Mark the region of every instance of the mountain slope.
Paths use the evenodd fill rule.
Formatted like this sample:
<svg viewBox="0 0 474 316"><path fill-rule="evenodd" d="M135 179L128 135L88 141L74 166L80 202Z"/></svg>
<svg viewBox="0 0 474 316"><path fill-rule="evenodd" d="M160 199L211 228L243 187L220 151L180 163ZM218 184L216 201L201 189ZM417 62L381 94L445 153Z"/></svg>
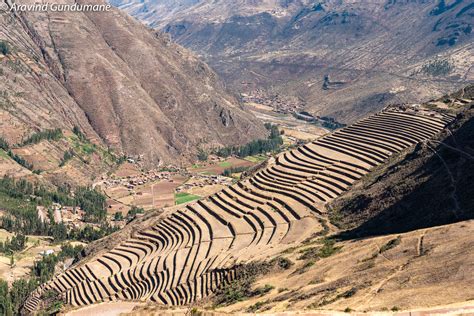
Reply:
<svg viewBox="0 0 474 316"><path fill-rule="evenodd" d="M329 0L323 1L233 1L231 5L224 1L210 1L204 0L195 2L165 1L170 11L163 13L162 1L151 0L122 2L118 0L113 3L150 25L169 33L175 41L201 54L235 91L250 93L256 88L266 88L269 92L300 97L305 101L307 110L316 114L333 116L340 120L350 122L391 103L419 101L454 90L474 79L472 65L474 61L473 32L472 16L474 8L469 1L378 1L374 2ZM129 9L132 2L134 10Z"/></svg>
<svg viewBox="0 0 474 316"><path fill-rule="evenodd" d="M53 291L61 295L66 304L78 307L94 304L101 301L130 300L148 301L168 305L187 305L204 298L240 275L238 267L242 264L265 260L304 242L327 231L325 205L350 189L373 170L401 151L413 149L414 145L437 135L454 119L454 115L433 111L428 108L417 110L413 108L391 107L358 123L271 158L264 167L248 177L204 199L166 209L158 215L150 213L128 226L121 232L100 241L85 251L88 255L64 273L58 275L32 293L25 305L26 311L33 312L42 307L45 293ZM362 137L362 132L371 131Z"/></svg>
<svg viewBox="0 0 474 316"><path fill-rule="evenodd" d="M321 164L328 158L325 149L311 145L340 145L332 148L340 151L349 146L361 145L365 138L365 158L381 152L373 149L395 146L425 133L429 120L435 113L422 110L438 105L458 116L433 137L395 153L382 164L360 178L330 204L334 208L342 204L343 224L350 224L350 231L341 231L326 221L327 215L332 219L334 212L316 214L319 223L296 228L298 239L289 244L288 236L275 245L271 234L262 234L258 242L264 245L268 235L272 243L266 245L277 252L267 256L274 259L264 262L254 262L266 253L260 247L251 259L243 259L253 251L251 245L240 255L237 249L247 234L237 235L232 246L232 254L241 265L237 267L235 276L226 269L216 269L216 275L162 294L158 299L169 299L168 304L180 305L198 296L205 286L216 292L208 299L199 301L191 306L207 310L213 308L226 313L257 312L319 313L317 310L354 312L400 310L403 315L410 309L421 310L437 306L441 312L462 313L462 307L472 309L474 267L473 236L474 223L472 178L473 166L474 91L472 85L450 97L424 105L415 111L424 122L417 126L402 126L408 123L411 106L403 116L407 121L398 119L389 111L370 117L277 158L275 164L254 174L248 182L243 181L225 194L219 194L202 204L192 204L180 212L172 211L176 220L194 216L189 211L204 205L211 207L209 213L227 218L225 211L239 210L238 202L252 203L273 193L274 201L291 201L290 196L301 203L312 194L321 196L335 190L358 167L345 164L346 169L341 169L343 160L316 172L297 185L290 186L282 184L308 172L310 155ZM143 230L152 222L150 217L129 227L120 236L128 242L159 232ZM91 256L108 246L108 254L101 256L108 259L112 255L125 254L116 236L86 250ZM149 303L140 311L145 314L164 307ZM177 227L163 217L156 227ZM353 150L345 153L361 157L360 147L349 147ZM193 274L185 269L185 273L170 273L171 280L176 280L176 276ZM278 218L278 209L268 209L271 217ZM190 250L186 262L193 262L194 252ZM86 295L87 290L73 292L79 297ZM242 228L234 218L231 227ZM252 214L257 215L264 207L253 209ZM207 220L207 212L204 208L200 214ZM464 105L459 103L454 97L465 99ZM86 259L85 267L94 264ZM216 228L215 233L221 235L223 231ZM299 225L301 220L295 220L292 225ZM169 279L166 274L157 280ZM390 120L384 120L383 115L389 115ZM232 195L235 199L227 199L225 195ZM220 287L214 285L225 279ZM321 211L321 204L313 203ZM273 181L264 181L273 176Z"/></svg>
<svg viewBox="0 0 474 316"><path fill-rule="evenodd" d="M200 147L244 143L256 137L263 137L265 133L263 126L252 116L242 111L237 100L227 93L215 73L188 51L168 41L117 10L113 9L108 12L66 12L2 13L0 24L0 39L10 47L10 53L5 56L1 55L3 74L0 90L7 91L7 101L0 111L3 117L1 135L13 144L35 131L45 128L59 127L70 129L75 125L79 126L89 138L109 146L117 151L132 155L144 155L148 162L173 161L190 159Z"/></svg>
<svg viewBox="0 0 474 316"><path fill-rule="evenodd" d="M442 134L438 139L429 141L418 146L415 151L393 161L391 165L379 170L359 187L334 202L332 206L334 223L349 230L346 235L359 237L378 234L399 233L424 228L447 224L459 221L474 219L474 190L471 185L474 178L474 108L469 109L458 115L457 122ZM456 95L466 98L474 98L474 87L472 85Z"/></svg>

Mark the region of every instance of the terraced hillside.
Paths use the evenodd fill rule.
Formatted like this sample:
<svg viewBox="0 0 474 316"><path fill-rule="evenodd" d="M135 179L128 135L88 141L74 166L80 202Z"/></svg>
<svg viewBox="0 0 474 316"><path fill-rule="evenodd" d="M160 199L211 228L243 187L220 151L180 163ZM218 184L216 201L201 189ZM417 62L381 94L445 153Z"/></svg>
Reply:
<svg viewBox="0 0 474 316"><path fill-rule="evenodd" d="M240 264L267 258L323 229L320 220L325 217L325 204L337 197L374 168L382 164L391 156L437 134L454 118L450 115L424 110L416 111L397 108L388 108L379 113L294 150L280 154L252 176L205 199L169 210L151 226L135 231L129 239L119 243L110 250L98 251L35 291L26 302L25 309L30 312L37 310L41 302L42 294L52 290L61 294L65 302L73 306L83 306L103 301L126 300L147 300L169 305L184 305L209 295L223 283L236 277L234 267Z"/></svg>

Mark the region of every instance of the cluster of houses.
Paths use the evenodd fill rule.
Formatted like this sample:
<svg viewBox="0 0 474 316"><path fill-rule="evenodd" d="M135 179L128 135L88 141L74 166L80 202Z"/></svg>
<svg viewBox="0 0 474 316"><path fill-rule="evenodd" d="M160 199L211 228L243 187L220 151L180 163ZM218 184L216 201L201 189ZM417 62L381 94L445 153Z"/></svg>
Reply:
<svg viewBox="0 0 474 316"><path fill-rule="evenodd" d="M248 103L255 103L260 104L271 107L276 112L285 114L297 112L303 109L305 105L303 100L296 98L285 98L278 94L269 94L261 89L257 89L247 94L241 93L241 101Z"/></svg>
<svg viewBox="0 0 474 316"><path fill-rule="evenodd" d="M469 99L463 98L445 98L444 100L440 101L436 101L428 102L428 105L432 105L440 108L444 108L446 109L452 107L458 108L469 105L474 101Z"/></svg>
<svg viewBox="0 0 474 316"><path fill-rule="evenodd" d="M210 185L222 185L227 186L233 184L233 179L219 175L218 175L193 174L187 182L177 188L176 187L176 192L184 192L196 187L203 188Z"/></svg>
<svg viewBox="0 0 474 316"><path fill-rule="evenodd" d="M177 174L181 174L188 173L184 170L176 167L177 168L170 168L167 170L175 170L173 171L169 171L151 170L147 171L135 176L128 176L123 178L109 179L103 178L100 184L104 189L112 187L122 186L130 190L132 190L136 187L152 182L164 180L171 182L173 182L172 176Z"/></svg>
<svg viewBox="0 0 474 316"><path fill-rule="evenodd" d="M86 224L82 221L86 213L80 207L64 206L54 202L50 209L52 211L53 219L55 223L62 223L71 228L81 228ZM44 223L50 223L51 221L48 211L49 209L43 206L37 206L37 210L38 218Z"/></svg>

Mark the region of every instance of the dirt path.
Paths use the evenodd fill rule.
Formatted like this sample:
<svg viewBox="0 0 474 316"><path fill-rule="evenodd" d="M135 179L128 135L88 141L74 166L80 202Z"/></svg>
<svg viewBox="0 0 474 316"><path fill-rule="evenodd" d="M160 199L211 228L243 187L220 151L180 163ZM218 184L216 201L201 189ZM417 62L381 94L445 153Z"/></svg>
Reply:
<svg viewBox="0 0 474 316"><path fill-rule="evenodd" d="M417 247L416 252L417 250L417 255L409 259L403 264L399 265L395 268L382 280L377 284L370 289L365 295L358 300L358 308L365 304L369 303L382 289L387 283L395 277L409 265L411 264L411 262L422 255L423 255L423 242L425 235L425 230L422 230L418 238ZM382 253L380 248L376 243L377 249L377 253L387 261L391 264L396 265L393 261L386 257L384 253Z"/></svg>

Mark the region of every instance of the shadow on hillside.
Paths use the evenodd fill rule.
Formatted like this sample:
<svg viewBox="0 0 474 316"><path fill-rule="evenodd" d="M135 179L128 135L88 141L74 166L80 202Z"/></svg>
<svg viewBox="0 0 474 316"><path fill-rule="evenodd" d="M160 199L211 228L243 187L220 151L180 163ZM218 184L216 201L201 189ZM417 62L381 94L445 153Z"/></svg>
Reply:
<svg viewBox="0 0 474 316"><path fill-rule="evenodd" d="M432 152L426 163L415 167L409 163L401 167L406 168L412 167L414 171L407 177L402 177L395 183L387 184L382 192L370 197L366 206L372 208L374 215L356 228L343 233L339 236L344 239L362 238L375 235L402 233L418 229L442 225L474 218L474 118L470 118L467 122L441 144L436 147L437 155L427 147L426 155ZM342 211L346 214L353 214L362 210L354 208ZM459 149L464 153L445 146L447 145ZM386 201L395 200L398 202L392 203ZM389 205L385 209L383 205Z"/></svg>

